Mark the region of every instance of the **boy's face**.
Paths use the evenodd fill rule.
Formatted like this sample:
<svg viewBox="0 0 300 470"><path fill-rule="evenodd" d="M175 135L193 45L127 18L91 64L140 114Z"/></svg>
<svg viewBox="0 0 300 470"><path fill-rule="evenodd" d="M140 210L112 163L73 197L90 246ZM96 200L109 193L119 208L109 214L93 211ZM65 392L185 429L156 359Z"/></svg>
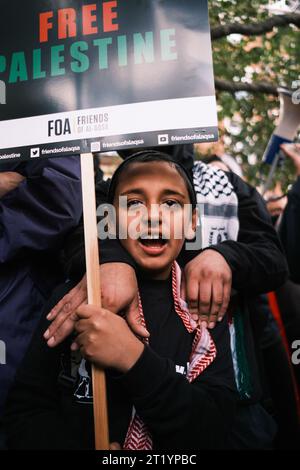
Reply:
<svg viewBox="0 0 300 470"><path fill-rule="evenodd" d="M123 173L117 186L113 205L117 208L117 216L118 230L127 235L125 239L120 240L122 244L142 269L153 279L166 279L169 275L172 264L180 252L184 243L185 238L191 238L195 229L196 213L191 214L190 199L187 187L183 178L174 167L167 162L154 161L145 163L132 163ZM127 205L120 201L121 196L127 198Z"/></svg>

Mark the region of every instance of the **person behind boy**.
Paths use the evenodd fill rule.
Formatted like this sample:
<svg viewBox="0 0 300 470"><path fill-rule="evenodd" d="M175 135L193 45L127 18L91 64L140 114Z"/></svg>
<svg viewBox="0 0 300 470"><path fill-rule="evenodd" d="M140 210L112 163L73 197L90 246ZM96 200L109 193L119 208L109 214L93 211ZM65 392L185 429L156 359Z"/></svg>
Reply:
<svg viewBox="0 0 300 470"><path fill-rule="evenodd" d="M120 242L137 263L141 321L146 325L150 333L149 341L143 342L133 334L124 319L107 310L93 306L82 306L78 311L77 336L54 349L48 348L43 338L46 320L42 321L36 333L9 397L6 410L6 423L9 448L30 449L73 449L94 448L92 408L92 397L89 362L107 369L110 431L111 442L118 442L125 449L162 449L239 448L244 437L248 442L248 447L264 447L263 431L268 438L272 423L266 414L266 430L260 429L259 444L247 426L238 427L238 397L234 376L227 314L211 332L193 320L179 294L180 270L175 261L182 248L185 236L193 237L196 219L196 199L193 187L183 168L171 161L169 157L157 152L142 152L122 163L110 184L109 199L116 206L118 227L130 226L133 220L132 209L144 208L148 216L139 219L141 236L136 239L128 237ZM192 204L193 214L188 220L188 229L178 240L174 235L178 226L186 220L185 204ZM72 286L65 285L56 292L45 310L55 304ZM78 374L74 374L75 357L71 361L69 347L71 343L72 354L78 354L78 348L84 359L77 361ZM127 196L127 206L119 206L119 196ZM152 213L152 205L159 205L159 213ZM234 437L233 429L238 430L239 440Z"/></svg>
<svg viewBox="0 0 300 470"><path fill-rule="evenodd" d="M80 168L79 157L73 156L46 160L44 159L20 163L1 163L0 174L0 338L6 345L6 361L0 368L0 421L7 394L17 368L22 360L30 341L34 330L39 322L42 309L53 290L64 278L59 258L59 251L63 246L66 235L74 230L79 223L82 212Z"/></svg>

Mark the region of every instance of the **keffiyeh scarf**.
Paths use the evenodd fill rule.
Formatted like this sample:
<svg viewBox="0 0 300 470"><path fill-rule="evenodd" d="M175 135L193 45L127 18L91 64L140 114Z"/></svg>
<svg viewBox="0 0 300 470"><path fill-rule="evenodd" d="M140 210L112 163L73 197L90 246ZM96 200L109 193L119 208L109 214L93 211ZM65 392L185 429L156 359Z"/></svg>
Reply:
<svg viewBox="0 0 300 470"><path fill-rule="evenodd" d="M180 297L181 269L175 262L172 269L172 288L175 310L177 314L181 319L186 329L190 333L195 332L195 336L192 347L186 379L191 383L212 363L216 356L216 350L215 345L207 329L202 327L195 322L191 317L186 304ZM128 430L124 444L123 449L128 450L151 450L153 445L151 434L143 420L137 414L135 409L133 409L132 418ZM141 301L139 304L139 309L142 325L146 327Z"/></svg>

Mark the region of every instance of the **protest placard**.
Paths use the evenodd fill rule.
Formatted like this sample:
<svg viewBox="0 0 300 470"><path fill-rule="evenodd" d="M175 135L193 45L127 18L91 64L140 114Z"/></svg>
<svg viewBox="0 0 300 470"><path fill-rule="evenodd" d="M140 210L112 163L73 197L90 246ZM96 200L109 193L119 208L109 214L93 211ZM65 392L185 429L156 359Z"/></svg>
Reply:
<svg viewBox="0 0 300 470"><path fill-rule="evenodd" d="M217 120L207 0L163 0L67 1L62 4L59 0L32 0L30 4L8 0L3 0L1 4L0 27L0 76L3 97L0 109L0 160L17 160L133 148L172 144L207 142L217 140Z"/></svg>

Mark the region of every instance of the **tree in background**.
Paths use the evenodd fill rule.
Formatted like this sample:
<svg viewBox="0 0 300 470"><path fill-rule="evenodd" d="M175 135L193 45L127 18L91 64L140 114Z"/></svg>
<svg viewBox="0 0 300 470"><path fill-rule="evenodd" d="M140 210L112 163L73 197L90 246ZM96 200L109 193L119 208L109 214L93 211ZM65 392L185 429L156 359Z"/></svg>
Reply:
<svg viewBox="0 0 300 470"><path fill-rule="evenodd" d="M251 183L257 186L261 183L261 160L279 114L278 86L285 86L291 89L300 78L300 11L274 16L262 7L269 5L269 0L209 0L210 19L212 31L213 50L219 118L223 124L219 132L224 139L226 151L241 162L246 176ZM291 165L287 162L276 175L276 179L280 178L285 190L294 177ZM269 168L263 168L265 174Z"/></svg>

